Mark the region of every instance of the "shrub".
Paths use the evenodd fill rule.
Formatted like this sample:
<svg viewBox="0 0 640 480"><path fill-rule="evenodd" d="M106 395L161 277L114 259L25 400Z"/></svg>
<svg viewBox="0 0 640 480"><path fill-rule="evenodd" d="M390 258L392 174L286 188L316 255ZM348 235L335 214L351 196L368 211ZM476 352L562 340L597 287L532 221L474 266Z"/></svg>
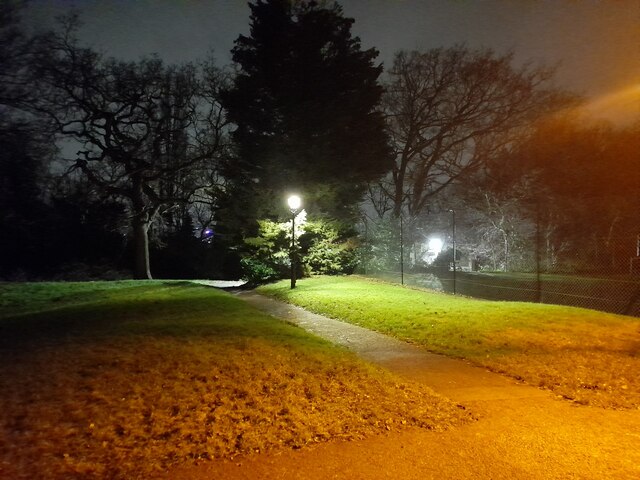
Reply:
<svg viewBox="0 0 640 480"><path fill-rule="evenodd" d="M299 227L296 232L298 262L298 274L344 274L352 273L359 260L357 240L348 236L348 230L339 224L325 220L296 223ZM248 252L242 261L244 274L248 281L258 283L289 276L291 265L290 261L291 223L279 223L267 220L260 220L258 236L245 239L245 245Z"/></svg>
<svg viewBox="0 0 640 480"><path fill-rule="evenodd" d="M358 261L358 244L352 237L342 241L337 227L328 222L309 222L305 235L310 237L306 240L310 243L303 261L308 266L311 273L316 274L327 274L332 275L353 273Z"/></svg>
<svg viewBox="0 0 640 480"><path fill-rule="evenodd" d="M243 258L240 262L243 274L243 278L250 284L260 284L279 278L278 272L261 261L250 258Z"/></svg>

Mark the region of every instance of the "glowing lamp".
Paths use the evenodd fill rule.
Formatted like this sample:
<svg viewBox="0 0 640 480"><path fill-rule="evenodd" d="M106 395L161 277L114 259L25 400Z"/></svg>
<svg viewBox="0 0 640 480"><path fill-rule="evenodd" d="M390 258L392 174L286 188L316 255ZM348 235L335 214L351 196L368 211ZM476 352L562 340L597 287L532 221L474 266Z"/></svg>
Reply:
<svg viewBox="0 0 640 480"><path fill-rule="evenodd" d="M287 202L290 209L290 210L295 211L299 209L301 205L301 198L297 195L292 195L288 197Z"/></svg>
<svg viewBox="0 0 640 480"><path fill-rule="evenodd" d="M439 238L430 238L428 244L428 249L436 254L439 254L442 250L443 245L443 241Z"/></svg>

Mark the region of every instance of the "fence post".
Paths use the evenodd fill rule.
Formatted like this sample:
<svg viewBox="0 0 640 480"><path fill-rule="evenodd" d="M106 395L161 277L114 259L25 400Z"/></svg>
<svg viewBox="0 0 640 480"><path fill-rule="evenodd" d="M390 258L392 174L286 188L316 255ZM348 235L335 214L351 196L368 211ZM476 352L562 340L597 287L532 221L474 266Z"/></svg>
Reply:
<svg viewBox="0 0 640 480"><path fill-rule="evenodd" d="M536 222L535 245L536 267L536 302L541 304L542 298L541 286L540 259L540 204L539 199L536 203Z"/></svg>
<svg viewBox="0 0 640 480"><path fill-rule="evenodd" d="M399 218L400 222L400 265L401 281L401 285L404 285L404 273L403 240L403 218L401 213Z"/></svg>
<svg viewBox="0 0 640 480"><path fill-rule="evenodd" d="M453 266L453 294L456 295L456 273L457 269L456 262L456 225L455 210L451 209L450 211L452 214L452 232Z"/></svg>

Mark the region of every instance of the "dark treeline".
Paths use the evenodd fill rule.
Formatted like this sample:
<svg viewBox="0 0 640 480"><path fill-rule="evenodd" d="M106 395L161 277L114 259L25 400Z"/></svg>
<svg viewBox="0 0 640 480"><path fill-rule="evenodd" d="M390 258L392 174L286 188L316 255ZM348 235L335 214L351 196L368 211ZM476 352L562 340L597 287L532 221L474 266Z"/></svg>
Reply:
<svg viewBox="0 0 640 480"><path fill-rule="evenodd" d="M462 46L419 52L399 52L385 72L375 49L363 50L339 4L308 1L260 0L251 3L250 34L239 36L232 51L233 65L220 68L213 59L178 65L167 64L152 54L131 63L105 56L80 44L76 37L79 19L72 15L60 21L55 31L27 35L20 22L21 2L0 3L0 279L162 277L275 278L287 273L290 217L285 201L287 193L301 193L309 223L300 238L302 272L349 273L372 251L371 235L390 236L381 228L364 232L362 219L392 226L402 215L411 241L425 228L429 211L454 209L466 212L469 252L479 258L504 258L499 265L508 270L508 256L535 223L547 240L547 256L586 246L585 224L593 238L638 229L631 199L640 193L638 174L638 127L619 129L589 122L577 114L578 97L549 87L554 73L545 67L514 66L513 56Z"/></svg>

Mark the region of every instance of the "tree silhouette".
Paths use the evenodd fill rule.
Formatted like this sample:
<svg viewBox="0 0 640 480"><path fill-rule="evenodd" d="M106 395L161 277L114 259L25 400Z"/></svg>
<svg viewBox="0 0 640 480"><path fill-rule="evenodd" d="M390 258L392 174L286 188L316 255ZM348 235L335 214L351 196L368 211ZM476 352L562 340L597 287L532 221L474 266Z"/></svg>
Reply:
<svg viewBox="0 0 640 480"><path fill-rule="evenodd" d="M249 36L239 35L232 52L237 71L234 84L223 96L223 102L237 128L234 133L240 156L234 176L242 171L249 180L239 186L238 205L245 212L272 214L277 211L274 202L280 203L288 188L304 192L305 208L338 216L348 216L364 191L367 181L377 178L391 167L383 119L377 107L383 91L377 80L383 67L373 64L378 53L375 49L362 50L359 39L351 35L352 19L344 18L341 7L335 3L325 7L310 1L291 2L287 0L260 0L251 4L251 28Z"/></svg>
<svg viewBox="0 0 640 480"><path fill-rule="evenodd" d="M39 92L39 98L31 104L31 109L52 121L59 136L73 140L78 146L77 154L71 161L70 170L80 171L102 193L126 200L135 248L134 277L150 278L148 229L151 223L162 210L191 200L196 192L206 186L225 151L225 132L226 120L217 98L224 79L215 68L200 69L190 64L179 66L166 65L156 57L144 58L136 62L125 62L103 57L93 50L79 46L73 35L74 25L70 21L63 33L53 36L47 49L38 59L32 71L34 88Z"/></svg>
<svg viewBox="0 0 640 480"><path fill-rule="evenodd" d="M514 134L543 114L567 106L566 98L544 86L553 73L548 69L525 66L519 69L512 67L512 55L498 56L489 50L470 50L464 47L455 47L447 49L440 48L423 52L398 52L390 73L384 101L389 129L396 158L391 174L372 188L371 197L381 215L390 210L397 218L403 210L413 218L426 210L429 201L453 182L480 166L512 140Z"/></svg>

